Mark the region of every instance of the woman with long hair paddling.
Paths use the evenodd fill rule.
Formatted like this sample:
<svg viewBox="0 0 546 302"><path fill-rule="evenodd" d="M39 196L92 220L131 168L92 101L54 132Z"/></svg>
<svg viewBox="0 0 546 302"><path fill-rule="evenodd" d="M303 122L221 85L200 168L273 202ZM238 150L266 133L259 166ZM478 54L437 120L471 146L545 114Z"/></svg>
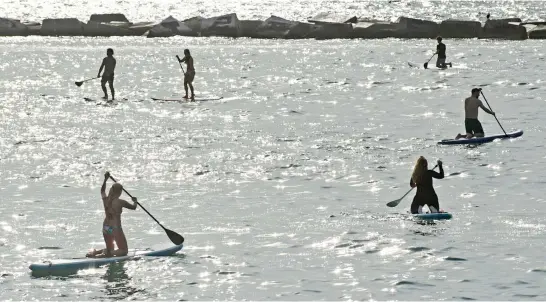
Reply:
<svg viewBox="0 0 546 302"><path fill-rule="evenodd" d="M433 187L433 182L432 178L440 179L444 179L444 172L441 161L439 159L437 162L439 169L439 173L433 170L428 170L428 162L422 155L416 162L410 181L410 185L412 188L417 187L417 191L410 208L412 214L421 214L423 206L427 205L431 213L438 213L440 210L438 198Z"/></svg>
<svg viewBox="0 0 546 302"><path fill-rule="evenodd" d="M128 246L126 238L121 225L121 215L123 207L133 210L137 208L137 197L132 197L133 204L119 198L123 191L122 185L118 183L114 183L110 189L108 195L106 195L106 182L110 177L110 173L106 171L104 180L101 189L101 195L105 212L105 216L102 231L106 246L106 248L101 250L92 250L85 256L99 258L119 256L124 256L128 254ZM116 245L118 249L114 249Z"/></svg>

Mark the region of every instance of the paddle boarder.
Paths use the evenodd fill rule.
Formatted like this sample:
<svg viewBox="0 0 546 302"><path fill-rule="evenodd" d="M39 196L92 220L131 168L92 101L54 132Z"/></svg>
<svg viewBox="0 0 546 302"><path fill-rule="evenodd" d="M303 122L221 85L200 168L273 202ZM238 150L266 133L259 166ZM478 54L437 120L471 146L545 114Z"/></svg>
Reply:
<svg viewBox="0 0 546 302"><path fill-rule="evenodd" d="M412 188L417 187L417 191L410 208L411 214L421 214L423 206L427 205L431 213L436 213L441 212L440 210L438 198L433 187L433 182L432 178L441 179L445 178L442 163L439 159L437 162L439 169L439 173L433 170L428 170L428 161L422 156L420 156L415 165L410 181L410 185Z"/></svg>
<svg viewBox="0 0 546 302"><path fill-rule="evenodd" d="M496 113L485 107L479 98L481 92L481 88L473 88L471 91L471 96L465 99L464 103L465 113L465 125L466 135L458 134L455 139L465 138L469 139L473 137L484 137L484 131L482 126L478 118L478 108L480 108L486 112L490 114L495 116Z"/></svg>
<svg viewBox="0 0 546 302"><path fill-rule="evenodd" d="M105 217L102 231L106 246L106 249L97 250L93 249L85 256L90 257L100 258L118 256L124 256L128 254L128 246L126 238L121 225L121 216L123 208L134 210L137 208L137 197L132 197L133 204L119 198L121 196L123 189L122 185L118 183L114 183L110 189L108 195L105 193L107 180L110 178L110 173L106 171L101 190L101 195L105 212ZM114 249L116 245L118 249Z"/></svg>
<svg viewBox="0 0 546 302"><path fill-rule="evenodd" d="M97 77L101 77L101 73L104 67L104 73L102 74L101 85L104 95L103 99L108 99L107 90L105 84L108 82L112 97L113 101L115 98L115 93L113 85L114 77L114 72L116 65L116 60L113 56L114 52L112 48L107 48L107 56L103 60L98 73Z"/></svg>
<svg viewBox="0 0 546 302"><path fill-rule="evenodd" d="M195 76L194 61L190 53L189 49L185 49L184 52L184 57L185 58L181 59L177 56L179 63L186 63L187 69L186 67L186 71L184 74L184 84L185 94L184 98L188 100L188 85L191 91L191 95L190 99L194 100L195 98L194 92L194 88L192 84Z"/></svg>
<svg viewBox="0 0 546 302"><path fill-rule="evenodd" d="M438 55L436 65L437 68L441 68L443 69L447 68L446 59L446 46L442 41L442 37L438 35L437 39L438 43L436 53ZM452 63L447 63L449 64L451 68L452 67Z"/></svg>

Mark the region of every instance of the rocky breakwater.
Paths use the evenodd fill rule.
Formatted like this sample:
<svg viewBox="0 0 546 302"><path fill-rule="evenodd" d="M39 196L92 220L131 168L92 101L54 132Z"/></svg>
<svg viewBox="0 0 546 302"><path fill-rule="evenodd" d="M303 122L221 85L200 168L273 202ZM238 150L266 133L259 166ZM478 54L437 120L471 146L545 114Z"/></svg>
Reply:
<svg viewBox="0 0 546 302"><path fill-rule="evenodd" d="M47 19L41 23L23 23L15 19L0 18L0 36L20 36L33 35L56 36L144 36L152 38L159 37L185 36L206 37L215 36L236 38L241 37L268 39L332 39L423 38L430 39L440 35L446 38L467 38L521 40L529 38L540 39L546 38L546 27L544 22L532 22L522 23L520 18L488 20L483 24L477 21L459 20L446 20L439 23L431 21L405 17L400 17L394 22L374 20L360 20L355 16L343 16L327 13L320 14L304 22L289 20L274 15L264 20L240 20L235 13L208 18L196 17L180 21L170 16L158 23L148 22L132 23L122 14L94 14L86 24L74 18ZM533 24L534 28L527 30L526 24Z"/></svg>
<svg viewBox="0 0 546 302"><path fill-rule="evenodd" d="M479 37L479 38L484 39L494 39L517 40L523 40L528 38L527 29L521 25L521 18L510 18L508 19L487 20Z"/></svg>
<svg viewBox="0 0 546 302"><path fill-rule="evenodd" d="M7 18L0 18L0 36L27 36L29 33L29 27L24 24L20 22L20 20L11 19Z"/></svg>

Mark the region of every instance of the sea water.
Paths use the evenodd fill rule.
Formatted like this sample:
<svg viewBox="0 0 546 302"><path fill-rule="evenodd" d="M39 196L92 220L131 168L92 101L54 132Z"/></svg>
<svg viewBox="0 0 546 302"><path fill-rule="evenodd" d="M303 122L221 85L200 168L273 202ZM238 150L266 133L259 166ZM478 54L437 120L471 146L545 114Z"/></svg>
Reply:
<svg viewBox="0 0 546 302"><path fill-rule="evenodd" d="M302 40L290 41L208 38L24 38L0 38L0 167L0 290L2 299L79 300L101 299L200 300L226 299L251 300L447 300L470 299L507 300L544 300L546 269L542 252L546 229L544 188L546 163L544 152L545 53L542 41L446 40L448 60L453 62L453 69L421 68L435 50L434 40ZM107 170L166 227L185 236L185 247L177 256L126 262L62 277L32 278L27 265L47 259L82 257L90 247L103 247L101 228L104 215L100 198L100 185ZM407 193L412 166L420 155L427 157L430 168L440 158L449 177L434 181L441 208L454 214L454 219L430 224L419 224L407 217L413 193L393 209L384 204ZM464 131L463 101L474 87L480 87L505 130L524 129L523 137L476 146L437 146L436 142ZM131 248L160 248L171 244L161 228L141 209L123 212L123 227ZM150 98L180 98L183 93L181 70L174 56L186 48L191 49L197 73L194 83L198 99L223 98L192 103L156 102ZM117 61L115 84L118 101L103 103L99 81L88 81L78 88L73 82L96 76L107 47L114 48ZM479 112L486 134L502 133L493 116ZM57 6L65 14L80 13L80 7Z"/></svg>

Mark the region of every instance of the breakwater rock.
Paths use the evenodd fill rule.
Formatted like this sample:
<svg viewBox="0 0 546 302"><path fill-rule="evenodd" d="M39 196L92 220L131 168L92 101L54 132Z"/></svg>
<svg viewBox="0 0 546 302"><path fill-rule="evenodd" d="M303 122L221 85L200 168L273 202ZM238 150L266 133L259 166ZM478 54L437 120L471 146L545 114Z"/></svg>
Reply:
<svg viewBox="0 0 546 302"><path fill-rule="evenodd" d="M488 20L483 24L477 21L463 20L445 20L439 23L431 21L405 17L400 17L394 22L375 20L361 20L354 16L342 16L323 13L303 22L285 19L277 16L272 16L265 20L240 20L235 13L207 18L199 16L180 21L170 15L160 22L146 22L132 23L122 14L93 14L86 23L74 18L46 19L41 22L22 22L16 19L0 18L0 36L26 36L31 35L54 36L145 36L150 38L159 37L185 36L206 37L214 36L235 38L242 37L269 39L339 39L420 38L430 39L440 35L446 38L468 38L513 40L534 39L544 39L546 35L546 26L544 22L524 22L518 18Z"/></svg>

